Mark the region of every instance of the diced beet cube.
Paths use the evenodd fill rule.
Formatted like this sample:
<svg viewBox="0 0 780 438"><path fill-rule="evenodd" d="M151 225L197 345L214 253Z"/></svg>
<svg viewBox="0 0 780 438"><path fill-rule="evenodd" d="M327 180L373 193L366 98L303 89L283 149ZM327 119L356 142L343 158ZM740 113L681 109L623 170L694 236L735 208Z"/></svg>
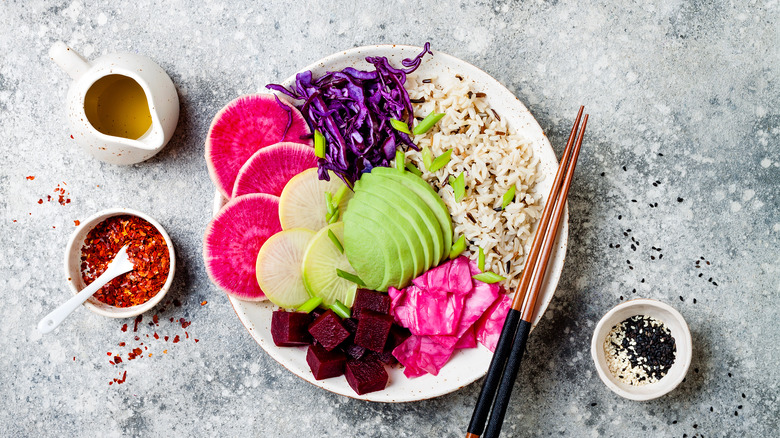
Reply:
<svg viewBox="0 0 780 438"><path fill-rule="evenodd" d="M316 319L309 325L308 330L315 340L321 344L326 351L331 351L347 339L350 335L349 331L342 325L341 320L332 310L328 310Z"/></svg>
<svg viewBox="0 0 780 438"><path fill-rule="evenodd" d="M345 375L347 381L354 391L359 395L384 389L388 381L388 375L382 364L373 358L367 356L362 359L351 359L347 360Z"/></svg>
<svg viewBox="0 0 780 438"><path fill-rule="evenodd" d="M406 340L411 334L410 330L397 324L393 324L390 331L384 351L387 352L391 352L398 346Z"/></svg>
<svg viewBox="0 0 780 438"><path fill-rule="evenodd" d="M344 373L346 362L346 355L340 350L329 351L325 350L322 346L317 343L312 343L309 347L307 352L306 359L315 378L318 380L339 376Z"/></svg>
<svg viewBox="0 0 780 438"><path fill-rule="evenodd" d="M393 321L393 317L389 315L366 309L364 309L359 320L357 330L354 341L355 345L363 347L373 351L381 353L384 349Z"/></svg>
<svg viewBox="0 0 780 438"><path fill-rule="evenodd" d="M287 312L283 310L273 311L272 317L271 328L272 338L276 346L284 347L306 345L311 344L312 338L308 331L308 327L311 322L311 317L308 313L294 312Z"/></svg>
<svg viewBox="0 0 780 438"><path fill-rule="evenodd" d="M359 359L364 356L366 352L366 348L350 343L346 346L345 351L347 355L354 359Z"/></svg>
<svg viewBox="0 0 780 438"><path fill-rule="evenodd" d="M363 310L371 310L378 313L389 314L391 303L391 298L387 294L375 291L364 289L358 289L352 307L352 316L359 320Z"/></svg>

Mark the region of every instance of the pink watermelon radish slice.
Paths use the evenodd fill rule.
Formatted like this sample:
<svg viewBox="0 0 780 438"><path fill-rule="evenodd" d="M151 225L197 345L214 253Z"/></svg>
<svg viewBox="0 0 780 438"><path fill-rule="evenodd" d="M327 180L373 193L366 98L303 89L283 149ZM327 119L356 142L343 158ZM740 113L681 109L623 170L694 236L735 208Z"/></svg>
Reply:
<svg viewBox="0 0 780 438"><path fill-rule="evenodd" d="M280 196L284 187L292 177L307 169L317 167L317 158L312 147L290 142L283 142L263 148L254 153L244 164L239 171L233 187L232 196L235 197L251 193L265 193Z"/></svg>
<svg viewBox="0 0 780 438"><path fill-rule="evenodd" d="M212 282L231 295L242 300L255 301L265 300L265 295L257 283L255 266L258 252L269 237L278 232L282 231L278 213L279 197L267 194L250 194L231 199L214 217L204 233L203 255L207 273Z"/></svg>
<svg viewBox="0 0 780 438"><path fill-rule="evenodd" d="M237 175L241 167L256 151L272 144L287 141L313 146L310 129L299 111L287 102L281 101L288 110L282 108L273 94L254 94L240 97L232 101L216 114L210 126L205 146L205 156L210 177L224 197L229 198Z"/></svg>

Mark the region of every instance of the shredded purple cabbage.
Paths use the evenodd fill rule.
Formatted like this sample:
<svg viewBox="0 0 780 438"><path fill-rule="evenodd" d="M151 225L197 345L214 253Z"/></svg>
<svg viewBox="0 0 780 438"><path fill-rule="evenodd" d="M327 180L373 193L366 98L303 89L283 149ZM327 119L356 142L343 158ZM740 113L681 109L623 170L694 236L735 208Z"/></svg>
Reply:
<svg viewBox="0 0 780 438"><path fill-rule="evenodd" d="M401 63L406 69L392 67L386 57L366 57L366 61L375 66L375 71L364 71L349 67L314 79L310 71L299 73L293 86L289 89L277 84L268 84L267 88L280 92L294 99L304 101L298 108L313 130L320 130L327 142L325 157L318 159L318 174L320 179L329 180L328 170L332 171L351 187L362 173L371 171L374 167L387 167L394 158L397 147L418 149L408 135L394 129L390 123L390 118L405 121L411 128L413 120L413 108L408 94L404 87L407 75L417 69L426 53L433 55L430 49L430 43L426 43L421 53L412 59L404 59Z"/></svg>

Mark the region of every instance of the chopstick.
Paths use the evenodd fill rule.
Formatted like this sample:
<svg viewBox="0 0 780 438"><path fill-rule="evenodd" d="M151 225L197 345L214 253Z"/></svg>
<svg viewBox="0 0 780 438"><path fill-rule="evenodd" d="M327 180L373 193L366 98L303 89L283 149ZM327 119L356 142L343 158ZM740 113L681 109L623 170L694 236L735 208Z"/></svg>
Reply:
<svg viewBox="0 0 780 438"><path fill-rule="evenodd" d="M535 237L528 255L521 279L510 309L508 313L492 360L467 430L466 438L478 438L484 431L486 438L497 437L500 431L531 328L537 300L544 278L548 262L554 245L582 142L588 118L586 113L580 129L579 125L584 108L582 105L579 110L546 203L539 221ZM489 413L491 415L485 431L485 423Z"/></svg>

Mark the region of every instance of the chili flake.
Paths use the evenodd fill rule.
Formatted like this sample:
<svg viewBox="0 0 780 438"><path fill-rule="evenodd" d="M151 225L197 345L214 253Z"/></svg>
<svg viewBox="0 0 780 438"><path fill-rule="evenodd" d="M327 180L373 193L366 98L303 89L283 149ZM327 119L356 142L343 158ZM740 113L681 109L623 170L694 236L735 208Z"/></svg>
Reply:
<svg viewBox="0 0 780 438"><path fill-rule="evenodd" d="M170 256L166 242L157 229L147 221L139 217L128 215L121 215L108 218L100 223L88 233L81 251L81 268L83 282L88 285L103 273L110 262L124 245L129 244L127 253L134 266L134 270L115 278L96 292L94 296L97 300L116 307L128 307L142 304L152 298L160 291L167 280L170 267ZM140 320L140 314L135 323L134 332Z"/></svg>

